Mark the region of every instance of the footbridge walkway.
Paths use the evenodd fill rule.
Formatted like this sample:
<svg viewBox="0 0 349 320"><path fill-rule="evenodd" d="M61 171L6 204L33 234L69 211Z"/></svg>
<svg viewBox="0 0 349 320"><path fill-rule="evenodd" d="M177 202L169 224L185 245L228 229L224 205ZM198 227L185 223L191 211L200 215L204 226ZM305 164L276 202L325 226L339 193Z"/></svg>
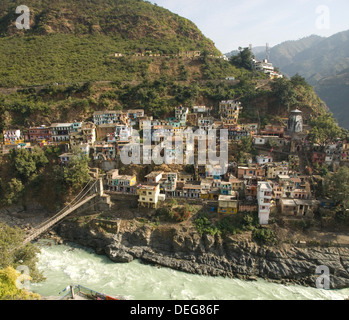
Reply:
<svg viewBox="0 0 349 320"><path fill-rule="evenodd" d="M37 226L33 231L28 234L23 243L24 245L34 240L54 226L56 224L62 220L82 206L90 201L95 198L103 196L103 184L102 179L91 179L81 192L67 205L62 209L54 216Z"/></svg>

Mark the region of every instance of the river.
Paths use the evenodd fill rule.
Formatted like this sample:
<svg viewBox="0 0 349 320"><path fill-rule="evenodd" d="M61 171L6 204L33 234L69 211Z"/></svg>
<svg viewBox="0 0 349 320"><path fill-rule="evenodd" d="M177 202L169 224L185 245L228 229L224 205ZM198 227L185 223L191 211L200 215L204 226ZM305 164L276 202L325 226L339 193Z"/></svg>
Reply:
<svg viewBox="0 0 349 320"><path fill-rule="evenodd" d="M292 285L286 286L260 280L253 282L248 282L236 279L209 277L184 273L165 268L161 268L143 264L138 261L134 261L128 264L116 264L110 261L107 257L96 255L93 250L74 245L48 245L48 241L40 241L37 245L41 248L41 252L38 256L39 260L38 267L47 279L43 282L38 284L31 284L30 290L44 296L63 296L58 293L71 284L79 284L88 288L111 295L121 295L131 300L343 300L349 297L349 289L329 291Z"/></svg>

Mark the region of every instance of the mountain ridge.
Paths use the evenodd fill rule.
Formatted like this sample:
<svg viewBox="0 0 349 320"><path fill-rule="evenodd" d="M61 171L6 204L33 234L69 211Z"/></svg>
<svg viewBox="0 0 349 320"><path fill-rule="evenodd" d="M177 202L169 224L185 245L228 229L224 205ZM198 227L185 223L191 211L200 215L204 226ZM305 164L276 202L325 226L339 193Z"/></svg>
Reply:
<svg viewBox="0 0 349 320"><path fill-rule="evenodd" d="M347 82L340 81L349 77L349 29L335 34L329 37L322 37L314 35L294 41L286 41L270 49L270 61L283 73L289 77L299 74L307 80L307 82L313 86L315 91L326 104L337 119L340 125L349 129L349 116L348 112L349 90L349 86ZM259 59L264 59L264 55L260 54L256 56Z"/></svg>

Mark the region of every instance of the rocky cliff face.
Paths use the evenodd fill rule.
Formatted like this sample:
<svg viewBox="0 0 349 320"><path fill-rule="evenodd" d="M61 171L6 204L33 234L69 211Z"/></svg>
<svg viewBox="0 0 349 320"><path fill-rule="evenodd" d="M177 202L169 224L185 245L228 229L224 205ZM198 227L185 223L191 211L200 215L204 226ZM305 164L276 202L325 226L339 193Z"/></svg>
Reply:
<svg viewBox="0 0 349 320"><path fill-rule="evenodd" d="M66 222L58 227L58 234L66 240L94 248L97 254L107 255L115 263L127 263L135 259L139 259L143 262L162 266L190 273L203 275L235 277L248 280L253 280L258 277L281 283L293 283L314 287L318 276L315 272L317 267L323 265L329 267L331 274L331 289L349 288L349 248L300 248L291 246L275 247L261 247L250 241L238 241L229 237L223 238L219 236L201 235L194 229L161 226L157 228L152 228L145 226L133 232L123 231L116 235L97 232L88 228L78 228L73 222Z"/></svg>

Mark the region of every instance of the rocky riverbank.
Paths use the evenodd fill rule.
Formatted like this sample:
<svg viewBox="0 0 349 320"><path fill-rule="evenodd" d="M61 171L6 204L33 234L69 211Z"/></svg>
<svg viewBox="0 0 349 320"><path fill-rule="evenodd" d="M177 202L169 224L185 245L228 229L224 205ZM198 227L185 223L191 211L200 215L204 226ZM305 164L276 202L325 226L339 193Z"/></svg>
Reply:
<svg viewBox="0 0 349 320"><path fill-rule="evenodd" d="M324 248L301 248L289 245L270 247L262 247L247 239L238 239L231 237L212 236L207 234L201 236L195 228L181 226L163 225L152 227L147 225L131 230L117 228L119 233L111 233L88 227L79 227L76 222L66 221L56 228L57 233L65 240L93 248L97 254L106 255L113 261L117 263L128 263L135 259L139 259L144 262L196 274L215 276L235 277L247 280L253 280L257 278L263 278L271 281L285 284L290 283L314 287L318 276L314 273L318 266L324 265L330 268L331 289L349 288L349 249L336 247Z"/></svg>

